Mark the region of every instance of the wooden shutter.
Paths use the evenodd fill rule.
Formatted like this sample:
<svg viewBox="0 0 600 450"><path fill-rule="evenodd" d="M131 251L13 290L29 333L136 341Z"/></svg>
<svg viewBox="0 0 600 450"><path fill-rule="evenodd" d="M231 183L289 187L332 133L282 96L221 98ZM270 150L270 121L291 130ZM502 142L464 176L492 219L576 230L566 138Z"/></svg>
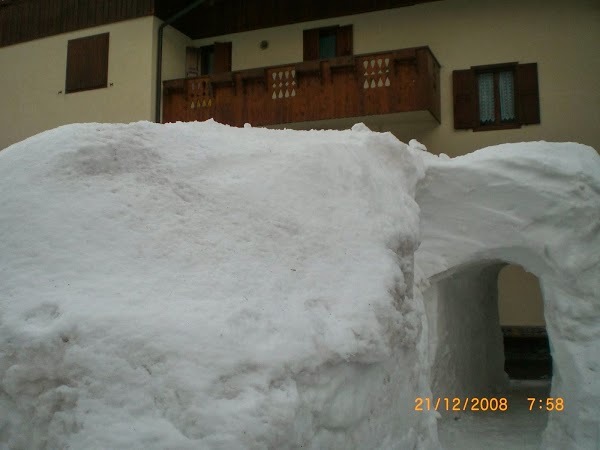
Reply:
<svg viewBox="0 0 600 450"><path fill-rule="evenodd" d="M108 64L109 42L109 32L68 41L67 55L66 84L65 90L67 93L107 87L108 81Z"/></svg>
<svg viewBox="0 0 600 450"><path fill-rule="evenodd" d="M475 75L473 70L469 69L467 70L457 70L453 71L453 92L454 114L454 129L469 129L474 127L477 122L475 82Z"/></svg>
<svg viewBox="0 0 600 450"><path fill-rule="evenodd" d="M214 56L214 73L230 72L232 68L232 42L215 42L214 47L215 51Z"/></svg>
<svg viewBox="0 0 600 450"><path fill-rule="evenodd" d="M200 55L201 53L199 48L193 47L186 47L186 77L196 77L200 75Z"/></svg>
<svg viewBox="0 0 600 450"><path fill-rule="evenodd" d="M519 64L516 68L516 87L518 110L518 119L521 124L540 124L540 118L539 93L538 82L537 63L531 63L527 64Z"/></svg>
<svg viewBox="0 0 600 450"><path fill-rule="evenodd" d="M336 35L336 56L349 56L353 54L353 29L351 25L344 26L338 27Z"/></svg>
<svg viewBox="0 0 600 450"><path fill-rule="evenodd" d="M312 29L308 30L304 30L303 35L303 45L304 49L303 54L304 55L303 60L306 61L316 60L319 59L319 29Z"/></svg>

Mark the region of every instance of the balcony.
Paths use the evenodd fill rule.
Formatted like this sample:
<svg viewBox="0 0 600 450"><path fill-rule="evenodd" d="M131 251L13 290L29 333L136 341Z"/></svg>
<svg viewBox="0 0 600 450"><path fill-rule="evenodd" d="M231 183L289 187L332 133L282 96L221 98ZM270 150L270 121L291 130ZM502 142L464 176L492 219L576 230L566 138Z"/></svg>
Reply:
<svg viewBox="0 0 600 450"><path fill-rule="evenodd" d="M379 116L393 120L400 120L409 113L425 116L432 122L440 123L439 64L427 46L360 55L216 74L193 78L163 81L163 122L188 121L202 121L212 118L218 122L240 127L247 122L255 126L275 126L294 123L304 128L309 124L325 124L344 119L349 123L359 121L375 116Z"/></svg>

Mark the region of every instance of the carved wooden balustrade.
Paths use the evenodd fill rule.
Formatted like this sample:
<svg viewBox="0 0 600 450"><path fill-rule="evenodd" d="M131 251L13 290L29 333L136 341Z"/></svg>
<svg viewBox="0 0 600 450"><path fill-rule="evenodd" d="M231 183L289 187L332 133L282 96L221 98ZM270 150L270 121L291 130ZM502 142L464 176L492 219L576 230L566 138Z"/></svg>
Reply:
<svg viewBox="0 0 600 450"><path fill-rule="evenodd" d="M427 46L378 53L304 62L274 67L268 67L209 75L200 77L165 81L163 85L163 122L188 121L202 121L212 118L218 122L238 126L248 123L259 126L387 114L414 111L429 111L435 119L440 120L439 64Z"/></svg>

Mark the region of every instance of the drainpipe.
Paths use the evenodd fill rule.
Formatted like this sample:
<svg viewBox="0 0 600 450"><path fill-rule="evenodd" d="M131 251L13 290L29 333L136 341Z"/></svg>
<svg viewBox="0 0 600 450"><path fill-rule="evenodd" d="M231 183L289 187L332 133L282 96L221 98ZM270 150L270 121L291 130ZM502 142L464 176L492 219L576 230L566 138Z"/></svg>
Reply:
<svg viewBox="0 0 600 450"><path fill-rule="evenodd" d="M207 0L196 0L180 11L169 18L160 25L158 31L157 61L156 74L156 99L155 122L160 124L161 120L161 107L162 85L162 52L164 28L185 15L193 9L206 1Z"/></svg>

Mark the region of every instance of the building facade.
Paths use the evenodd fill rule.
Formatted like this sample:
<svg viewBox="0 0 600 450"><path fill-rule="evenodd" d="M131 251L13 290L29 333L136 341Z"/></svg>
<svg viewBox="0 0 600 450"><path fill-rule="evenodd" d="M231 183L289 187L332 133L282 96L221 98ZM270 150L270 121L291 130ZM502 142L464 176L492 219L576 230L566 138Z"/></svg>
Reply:
<svg viewBox="0 0 600 450"><path fill-rule="evenodd" d="M535 140L562 141L577 141L600 149L600 136L595 125L600 118L599 108L600 90L596 79L600 69L600 61L594 50L600 36L600 6L594 1L563 2L559 1L544 2L535 0L498 2L483 0L475 3L464 0L446 0L418 4L408 7L396 8L216 36L193 40L190 44L197 48L227 42L231 47L231 71L284 66L292 67L305 60L304 39L307 30L352 26L352 54L367 55L413 48L428 47L440 67L440 117L433 120L415 120L411 115L387 120L384 114L370 114L367 120L377 131L391 131L404 141L415 137L436 153L444 152L451 156L461 155L482 147L499 143ZM517 66L535 64L540 113L536 123L501 127L455 125L455 88L452 77L456 72L471 69L478 71L497 65ZM361 73L356 73L359 89L364 85Z"/></svg>
<svg viewBox="0 0 600 450"><path fill-rule="evenodd" d="M0 113L0 149L40 132L62 125L77 122L110 122L115 123L154 119L156 94L155 90L158 28L163 21L157 16L160 7L151 0L3 0L0 5L0 92L5 106ZM177 54L178 42L187 42L187 37L172 27L167 27L165 31L162 66L164 78L181 77L184 56ZM107 36L101 49L90 38ZM91 74L90 85L81 84ZM96 60L103 60L104 64L97 65ZM80 86L69 86L70 81Z"/></svg>

